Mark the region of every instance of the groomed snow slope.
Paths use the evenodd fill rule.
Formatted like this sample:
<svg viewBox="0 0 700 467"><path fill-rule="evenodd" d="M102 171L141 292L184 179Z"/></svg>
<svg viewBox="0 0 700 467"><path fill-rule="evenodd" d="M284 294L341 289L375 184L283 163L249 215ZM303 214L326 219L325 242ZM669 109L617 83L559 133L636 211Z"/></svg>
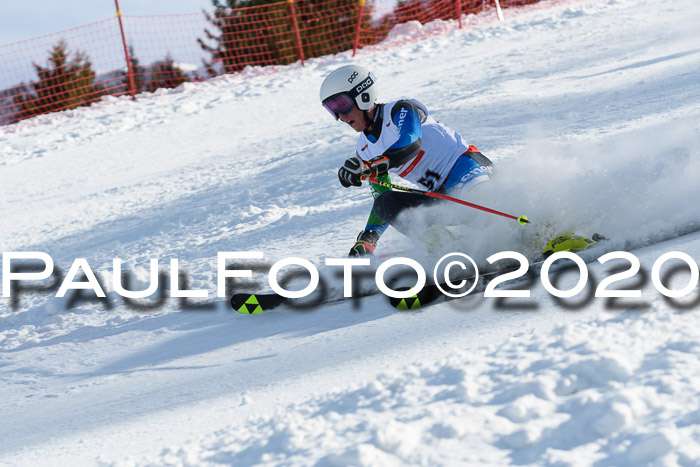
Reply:
<svg viewBox="0 0 700 467"><path fill-rule="evenodd" d="M504 307L480 296L429 307L419 312L396 312L380 296L364 299L359 310L344 302L304 313L284 309L248 316L234 313L216 295L216 254L225 251L263 251L269 261L295 255L314 261L345 254L367 217L370 200L366 189L344 189L337 183L336 169L354 149L355 135L318 106L318 88L325 75L351 58L345 53L263 73L257 70L130 99L109 99L92 107L0 128L0 199L4 200L0 237L2 251L44 251L65 274L76 258L85 258L109 291L112 259L118 257L144 286L150 257L166 268L173 257L192 278L192 288L208 290L212 308L183 312L174 298L155 310L135 310L110 291L108 303L80 301L71 309L51 292L23 294L16 310L7 298L0 299L0 463L11 465L141 464L396 465L512 464L601 465L700 465L700 332L698 291L672 305L646 280L641 298L619 300L612 309L603 299L555 301L539 284L532 284L532 297L508 302ZM538 236L566 230L607 233L615 247L700 221L700 52L697 29L700 7L694 0L580 0L547 7L509 10L504 24L475 17L463 31L446 22L429 25L446 33L393 48L363 51L353 60L373 69L379 78L381 101L413 96L497 163L499 174L482 201L490 207L529 216ZM520 227L485 215L473 219L481 231L460 248L478 258L519 246ZM700 235L693 234L635 251L646 271L664 252L680 251L700 259ZM399 234L389 230L379 245L385 252L411 247ZM597 282L610 274L609 264L589 267ZM681 289L689 277L677 273L667 285ZM566 276L558 286L572 288L577 278ZM639 289L636 279L620 284ZM403 34L420 33L409 25Z"/></svg>

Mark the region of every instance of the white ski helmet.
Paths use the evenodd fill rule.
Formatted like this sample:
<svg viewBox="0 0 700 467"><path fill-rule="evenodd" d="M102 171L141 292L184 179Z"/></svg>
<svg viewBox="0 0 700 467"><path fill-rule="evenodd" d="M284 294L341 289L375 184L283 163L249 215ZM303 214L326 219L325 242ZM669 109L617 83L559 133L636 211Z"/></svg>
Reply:
<svg viewBox="0 0 700 467"><path fill-rule="evenodd" d="M374 74L364 67L356 65L346 65L335 70L326 77L320 89L320 99L324 107L338 120L338 113L347 113L353 108L349 106L353 102L360 110L367 111L371 109L377 98L378 90Z"/></svg>

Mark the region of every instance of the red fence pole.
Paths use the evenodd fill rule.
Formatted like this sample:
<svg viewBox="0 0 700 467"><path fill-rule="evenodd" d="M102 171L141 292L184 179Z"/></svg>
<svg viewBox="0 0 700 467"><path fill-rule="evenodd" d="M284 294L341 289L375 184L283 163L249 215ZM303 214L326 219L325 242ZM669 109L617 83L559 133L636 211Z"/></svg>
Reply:
<svg viewBox="0 0 700 467"><path fill-rule="evenodd" d="M457 13L458 17L459 29L462 29L462 20L461 15L462 17L462 11L461 0L456 0L456 5Z"/></svg>
<svg viewBox="0 0 700 467"><path fill-rule="evenodd" d="M296 44L299 57L301 61L301 65L304 66L304 55L300 37L300 34L297 21L294 4L294 0L288 0L288 4L289 4L295 37Z"/></svg>
<svg viewBox="0 0 700 467"><path fill-rule="evenodd" d="M353 57L354 57L359 44L360 34L360 29L365 2L365 0L359 0L358 15L357 23L356 27L354 44L353 51Z"/></svg>
<svg viewBox="0 0 700 467"><path fill-rule="evenodd" d="M134 100L136 92L133 73L132 66L125 37L122 20L121 13L119 6L118 0L115 0L116 11L120 28L123 47L127 65L127 83L129 92Z"/></svg>

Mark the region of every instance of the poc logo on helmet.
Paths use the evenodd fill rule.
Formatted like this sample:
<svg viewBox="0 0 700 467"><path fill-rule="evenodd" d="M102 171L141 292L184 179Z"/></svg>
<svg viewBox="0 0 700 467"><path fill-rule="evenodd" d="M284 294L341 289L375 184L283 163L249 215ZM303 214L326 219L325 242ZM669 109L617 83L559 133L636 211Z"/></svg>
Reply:
<svg viewBox="0 0 700 467"><path fill-rule="evenodd" d="M358 73L357 72L353 72L351 76L348 78L348 82L351 84L358 75Z"/></svg>
<svg viewBox="0 0 700 467"><path fill-rule="evenodd" d="M372 85L373 81L371 77L368 77L367 79L355 88L356 93L358 94L362 92Z"/></svg>

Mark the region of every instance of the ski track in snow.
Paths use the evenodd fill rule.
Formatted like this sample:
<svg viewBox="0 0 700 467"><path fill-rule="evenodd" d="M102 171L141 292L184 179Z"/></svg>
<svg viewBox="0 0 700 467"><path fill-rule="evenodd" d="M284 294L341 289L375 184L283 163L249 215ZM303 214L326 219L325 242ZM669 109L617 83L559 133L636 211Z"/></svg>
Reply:
<svg viewBox="0 0 700 467"><path fill-rule="evenodd" d="M51 292L23 294L16 310L5 297L0 302L0 414L0 464L215 465L441 465L468 464L491 465L700 465L700 428L697 289L681 312L646 284L642 298L610 311L599 298L572 312L538 286L533 288L534 309L500 310L481 296L433 306L420 312L397 313L380 297L365 298L359 311L346 302L307 312L275 311L254 317L234 314L221 299L202 311L181 311L173 298L156 310L138 311L126 306L111 286L112 258L119 257L135 277L134 288L147 286L149 258L158 258L163 269L176 257L192 279L191 287L216 294L216 254L220 251L263 251L268 262L293 255L320 262L327 256L343 256L366 220L370 202L366 189L346 190L337 184L336 169L354 150L355 134L332 121L316 101L323 76L352 58L346 53L270 70L258 69L128 99L107 98L94 106L0 127L0 199L4 200L0 236L2 251L44 251L65 274L75 258L86 258L108 292L109 304L80 301L72 310ZM543 8L507 9L505 23L493 22L494 12L466 18L462 31L449 22L403 25L388 42L437 31L442 34L392 47L362 49L354 60L376 71L382 101L413 96L497 163L497 180L473 193L475 202L533 219L527 232L498 218L472 212L468 243L446 244L482 260L493 253L514 248L532 256L543 239L565 230L606 233L614 246L700 220L700 97L699 7L695 1L580 0ZM700 259L700 235L695 234L636 251L647 271L662 252L678 250ZM380 252L413 248L408 241L390 229L380 241ZM605 267L591 266L591 275L604 278Z"/></svg>

